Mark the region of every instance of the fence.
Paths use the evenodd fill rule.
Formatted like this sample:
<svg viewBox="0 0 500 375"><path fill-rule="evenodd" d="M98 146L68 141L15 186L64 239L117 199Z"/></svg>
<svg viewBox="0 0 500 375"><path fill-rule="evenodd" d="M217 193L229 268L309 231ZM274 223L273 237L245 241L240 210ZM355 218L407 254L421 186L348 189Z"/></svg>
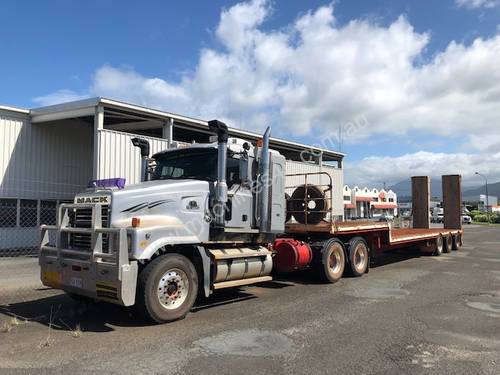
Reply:
<svg viewBox="0 0 500 375"><path fill-rule="evenodd" d="M18 190L17 195L11 190L0 199L0 308L14 302L31 300L39 298L43 289L40 279L40 273L37 258L40 239L40 224L54 225L56 221L56 207L61 203L70 201L67 185L58 189L40 189L27 195L25 190ZM17 182L21 186L42 186L39 181L26 180ZM69 187L75 191L81 191L85 186L76 185Z"/></svg>

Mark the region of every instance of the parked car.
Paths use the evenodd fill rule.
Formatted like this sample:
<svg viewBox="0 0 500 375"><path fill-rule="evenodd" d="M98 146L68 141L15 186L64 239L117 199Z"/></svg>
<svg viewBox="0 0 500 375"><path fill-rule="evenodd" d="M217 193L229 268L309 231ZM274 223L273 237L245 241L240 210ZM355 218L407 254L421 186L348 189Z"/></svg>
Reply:
<svg viewBox="0 0 500 375"><path fill-rule="evenodd" d="M462 215L462 223L465 224L470 224L472 223L472 219L471 216L467 215L463 214L465 215Z"/></svg>
<svg viewBox="0 0 500 375"><path fill-rule="evenodd" d="M434 223L443 223L444 219L444 218L443 214L438 214L431 216L431 222Z"/></svg>
<svg viewBox="0 0 500 375"><path fill-rule="evenodd" d="M394 220L394 216L389 214L384 214L380 216L379 215L378 220L380 222L389 222Z"/></svg>

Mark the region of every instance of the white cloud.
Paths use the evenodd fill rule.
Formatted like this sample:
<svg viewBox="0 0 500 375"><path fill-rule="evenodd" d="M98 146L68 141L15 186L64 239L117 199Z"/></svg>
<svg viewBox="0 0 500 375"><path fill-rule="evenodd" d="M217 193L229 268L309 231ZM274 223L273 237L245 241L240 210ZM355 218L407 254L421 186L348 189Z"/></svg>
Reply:
<svg viewBox="0 0 500 375"><path fill-rule="evenodd" d="M273 124L273 135L290 133L323 139L335 136L339 124L351 123L361 116L367 124L345 135L344 142L359 142L398 135L428 134L430 142L433 135L462 137L466 152L499 152L500 145L500 34L487 39L478 38L469 45L451 41L447 47L429 58L426 51L430 38L430 33L416 31L403 15L387 26L363 19L355 19L343 25L337 23L332 5L304 12L292 23L278 30L267 30L263 26L272 11L267 0L254 0L237 4L223 11L214 33L220 47L202 49L193 71L182 74L177 81L168 81L160 77L147 77L132 69L105 65L96 71L91 85L84 94L105 96L204 118L219 118L227 121L229 125L258 130L269 124ZM368 158L359 163L360 170L371 164L381 162L395 163L394 169L387 169L388 173L398 176L413 170L428 170L429 162L437 172L466 169L472 159L478 165L487 159L482 155L417 153L394 158ZM67 100L80 95L65 89L35 100L41 105ZM497 1L461 1L459 5L488 7ZM370 178L372 172L365 170L358 178Z"/></svg>
<svg viewBox="0 0 500 375"><path fill-rule="evenodd" d="M478 178L473 174L477 171L488 176L491 182L500 180L500 171L497 167L500 163L500 152L491 154L486 157L482 154L460 153L438 153L422 151L395 157L383 156L371 156L354 163L346 163L346 181L351 184L380 186L384 181L389 185L408 179L412 176L421 175L428 175L439 179L441 175L461 173L463 181L465 186L478 184Z"/></svg>
<svg viewBox="0 0 500 375"><path fill-rule="evenodd" d="M362 114L371 125L351 135L347 142L366 139L374 135L398 133L405 134L415 130L441 135L464 134L474 147L477 137L500 136L498 115L500 107L500 35L487 39L476 39L470 46L453 42L426 62L424 53L430 38L429 34L416 32L406 18L401 16L388 26L381 26L369 21L358 19L341 26L336 23L333 6L325 6L302 14L291 24L280 30L265 31L262 26L272 12L266 0L256 0L237 4L223 11L215 34L221 49L202 49L194 71L181 75L176 83L157 77L146 77L130 68L104 66L98 69L88 90L88 95L101 95L207 118L224 118L234 126L256 126L261 129L267 124L257 124L255 119L266 119L275 125L275 134L286 129L298 135L315 134L322 137L337 131L338 124L347 123ZM66 90L35 99L41 104L64 100L79 95Z"/></svg>
<svg viewBox="0 0 500 375"><path fill-rule="evenodd" d="M177 106L175 103L187 103L189 100L189 95L184 88L180 85L171 84L160 78L148 78L143 76L131 69L119 69L106 65L97 70L94 77L94 82L89 91L97 95L106 96L112 98L125 99L134 103L153 107L164 108L166 104Z"/></svg>
<svg viewBox="0 0 500 375"><path fill-rule="evenodd" d="M79 100L84 99L89 97L89 95L82 93L78 93L72 90L66 89L62 89L53 93L46 95L33 98L34 102L41 106L45 106L60 103Z"/></svg>
<svg viewBox="0 0 500 375"><path fill-rule="evenodd" d="M493 8L499 5L500 1L498 0L456 0L455 2L458 7L463 7L471 9L484 8Z"/></svg>

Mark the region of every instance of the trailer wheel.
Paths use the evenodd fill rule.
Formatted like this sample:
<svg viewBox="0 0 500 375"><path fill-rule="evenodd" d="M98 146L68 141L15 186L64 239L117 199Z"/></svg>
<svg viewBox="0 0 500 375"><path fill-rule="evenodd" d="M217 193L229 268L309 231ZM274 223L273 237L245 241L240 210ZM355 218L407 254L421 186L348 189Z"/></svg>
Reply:
<svg viewBox="0 0 500 375"><path fill-rule="evenodd" d="M342 242L336 239L331 239L324 244L321 250L321 262L319 265L319 272L323 281L330 283L334 283L338 281L342 276L345 266L345 250Z"/></svg>
<svg viewBox="0 0 500 375"><path fill-rule="evenodd" d="M435 247L433 255L438 256L442 255L443 251L443 238L440 234L435 240L434 249Z"/></svg>
<svg viewBox="0 0 500 375"><path fill-rule="evenodd" d="M450 234L443 236L443 242L444 240L443 247L443 252L446 253L450 253L452 249L452 235Z"/></svg>
<svg viewBox="0 0 500 375"><path fill-rule="evenodd" d="M155 259L145 267L138 277L137 307L142 316L156 323L162 323L176 320L184 318L192 307L196 299L198 290L198 278L196 270L191 261L185 256L178 254L166 254Z"/></svg>
<svg viewBox="0 0 500 375"><path fill-rule="evenodd" d="M459 249L460 247L460 234L457 233L457 234L452 235L452 250L455 251Z"/></svg>
<svg viewBox="0 0 500 375"><path fill-rule="evenodd" d="M461 248L463 243L462 242L462 234L460 233L456 233L458 234L454 234L453 237L451 249L453 250L457 250Z"/></svg>
<svg viewBox="0 0 500 375"><path fill-rule="evenodd" d="M354 237L348 242L349 262L349 268L350 272L353 276L358 277L367 272L368 268L369 260L369 249L367 244L365 240L361 237Z"/></svg>

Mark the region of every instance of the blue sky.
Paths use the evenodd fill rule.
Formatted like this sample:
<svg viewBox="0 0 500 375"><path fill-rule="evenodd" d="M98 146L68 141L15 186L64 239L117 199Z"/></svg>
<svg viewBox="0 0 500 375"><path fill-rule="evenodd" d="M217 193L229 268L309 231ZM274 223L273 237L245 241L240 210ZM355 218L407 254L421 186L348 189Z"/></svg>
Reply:
<svg viewBox="0 0 500 375"><path fill-rule="evenodd" d="M258 130L272 123L274 135L309 143L325 143L332 148L338 148L336 136L340 124L345 129L363 119L352 135L345 131L342 150L347 153L348 181L375 184L395 182L423 169L422 160L427 160L434 173L460 172L472 179L473 169L485 159L484 171L500 178L496 166L500 160L500 137L498 120L500 91L500 6L497 0L405 1L251 1L168 1L134 2L91 1L79 2L55 1L2 1L0 79L0 103L30 108L66 100L100 95L206 118L224 118L230 125ZM389 172L378 171L378 165L393 165Z"/></svg>

